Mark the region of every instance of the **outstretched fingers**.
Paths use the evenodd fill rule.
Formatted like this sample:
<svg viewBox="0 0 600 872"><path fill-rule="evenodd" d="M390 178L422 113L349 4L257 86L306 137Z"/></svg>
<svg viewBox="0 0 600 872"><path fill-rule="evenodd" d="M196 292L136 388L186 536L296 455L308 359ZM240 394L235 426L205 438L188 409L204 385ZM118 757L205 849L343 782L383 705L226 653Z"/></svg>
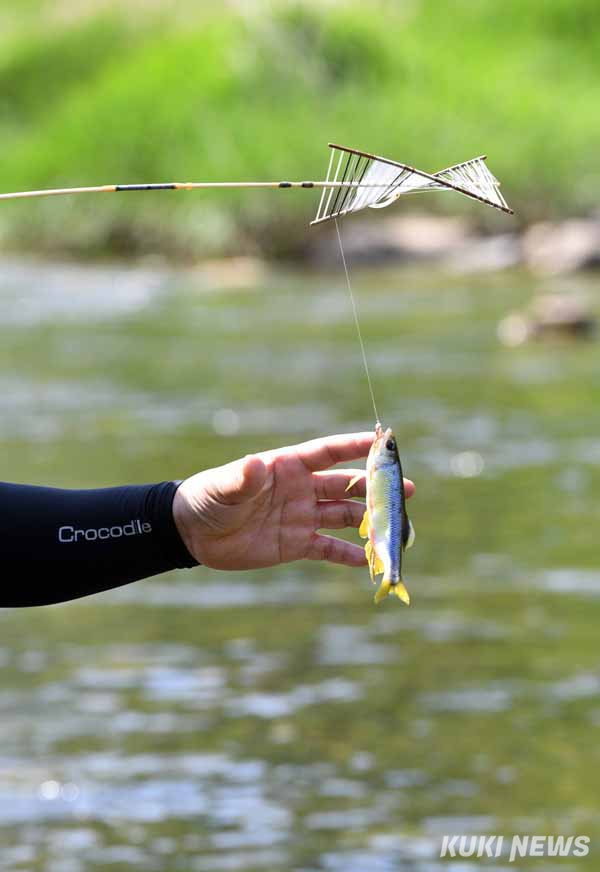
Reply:
<svg viewBox="0 0 600 872"><path fill-rule="evenodd" d="M294 447L297 455L302 461L306 468L313 472L326 469L338 463L350 461L367 457L374 438L374 432L366 432L362 433L346 434L329 436L316 439L300 444Z"/></svg>
<svg viewBox="0 0 600 872"><path fill-rule="evenodd" d="M318 500L336 500L354 497L364 497L366 493L366 474L364 470L354 469L339 469L335 470L313 472L313 481L315 489L315 495ZM348 491L350 484L358 475L358 479Z"/></svg>
<svg viewBox="0 0 600 872"><path fill-rule="evenodd" d="M340 500L325 501L317 503L318 523L318 527L328 529L342 529L348 527L359 527L363 517L365 509L364 504L350 499Z"/></svg>
<svg viewBox="0 0 600 872"><path fill-rule="evenodd" d="M359 546L331 536L315 533L308 551L306 555L307 559L326 561L351 567L360 567L367 564L365 553L363 548Z"/></svg>

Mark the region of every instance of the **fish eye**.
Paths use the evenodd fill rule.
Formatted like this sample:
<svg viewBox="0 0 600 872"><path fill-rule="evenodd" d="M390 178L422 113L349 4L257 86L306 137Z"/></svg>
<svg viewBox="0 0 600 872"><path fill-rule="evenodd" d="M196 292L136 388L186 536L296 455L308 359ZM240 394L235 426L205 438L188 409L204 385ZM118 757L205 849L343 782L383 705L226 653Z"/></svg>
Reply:
<svg viewBox="0 0 600 872"><path fill-rule="evenodd" d="M394 439L389 439L386 443L386 449L390 451L394 451L396 446L395 441Z"/></svg>

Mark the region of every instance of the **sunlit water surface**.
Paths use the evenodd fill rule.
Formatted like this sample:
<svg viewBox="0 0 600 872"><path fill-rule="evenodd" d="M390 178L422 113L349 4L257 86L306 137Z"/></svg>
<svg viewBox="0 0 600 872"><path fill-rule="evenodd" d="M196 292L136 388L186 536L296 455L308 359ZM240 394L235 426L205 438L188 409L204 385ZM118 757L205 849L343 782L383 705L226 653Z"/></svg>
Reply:
<svg viewBox="0 0 600 872"><path fill-rule="evenodd" d="M460 870L474 867L467 859L447 865L438 857L443 834L587 834L593 841L588 860L570 858L561 869L595 865L600 849L600 564L597 533L600 528L600 356L595 343L537 344L508 349L498 343L496 325L509 309L528 303L537 285L519 273L471 278L393 270L354 275L379 409L398 434L405 470L419 485L411 511L418 538L404 572L414 603L408 610L392 599L375 608L367 572L313 564L227 575L202 568L166 575L71 604L35 610L0 611L0 868L9 872L82 872L108 870L363 872ZM156 266L84 268L5 261L0 268L0 431L3 479L69 486L95 486L176 478L252 451L332 432L371 428L373 420L342 274L270 273L259 281L213 285L202 271L173 275ZM506 857L474 862L493 869L555 868L560 859L509 862ZM585 281L592 309L597 308L600 285Z"/></svg>

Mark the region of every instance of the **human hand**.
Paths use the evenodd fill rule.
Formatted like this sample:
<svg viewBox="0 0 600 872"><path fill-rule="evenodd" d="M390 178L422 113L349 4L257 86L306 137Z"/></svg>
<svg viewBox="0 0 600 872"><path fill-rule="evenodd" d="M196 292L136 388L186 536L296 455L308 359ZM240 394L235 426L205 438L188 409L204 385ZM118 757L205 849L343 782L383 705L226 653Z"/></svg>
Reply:
<svg viewBox="0 0 600 872"><path fill-rule="evenodd" d="M375 436L369 432L323 437L297 445L250 455L223 466L203 471L185 480L177 490L173 504L173 515L180 535L191 554L199 562L215 569L236 570L259 568L302 559L324 560L349 566L366 566L365 550L360 546L317 532L322 529L333 530L359 526L364 513L364 504L348 498L346 487L360 471L356 469L329 469L332 465L366 457ZM351 496L365 496L366 484L364 474L349 492ZM414 492L414 484L406 479L405 486L407 498Z"/></svg>

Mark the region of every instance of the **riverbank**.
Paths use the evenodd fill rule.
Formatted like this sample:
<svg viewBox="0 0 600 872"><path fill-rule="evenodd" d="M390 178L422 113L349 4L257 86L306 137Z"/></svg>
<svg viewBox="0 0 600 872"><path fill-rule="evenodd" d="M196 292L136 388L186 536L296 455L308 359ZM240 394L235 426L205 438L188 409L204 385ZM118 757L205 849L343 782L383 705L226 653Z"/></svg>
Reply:
<svg viewBox="0 0 600 872"><path fill-rule="evenodd" d="M600 217L537 222L518 230L507 220L507 228L500 232L483 232L474 222L461 218L414 213L383 220L369 217L346 220L343 225L343 237L346 254L355 264L372 265L391 263L434 265L449 273L479 273L517 267L526 269L535 275L558 275L600 269ZM306 254L309 261L325 265L339 261L338 243L335 233L327 231L309 242Z"/></svg>
<svg viewBox="0 0 600 872"><path fill-rule="evenodd" d="M382 219L376 216L350 217L340 224L346 256L354 269L399 266L433 268L441 275L453 275L487 273L517 268L543 278L600 270L600 219L596 217L539 222L518 230L509 225L503 232L487 232L470 220L415 212ZM189 252L188 257L176 259L159 249L151 254L140 252L104 252L95 257L45 256L43 252L5 251L0 257L0 268L5 278L25 272L34 281L53 270L56 264L61 271L64 267L77 279L79 263L85 272L86 266L119 271L119 284L131 273L145 274L148 270L156 276L193 275L199 287L247 289L259 289L268 270L277 263L284 267L286 258L272 258L254 246L252 253L207 257ZM332 225L325 225L316 231L307 229L288 266L311 271L338 267L340 260L338 242Z"/></svg>

